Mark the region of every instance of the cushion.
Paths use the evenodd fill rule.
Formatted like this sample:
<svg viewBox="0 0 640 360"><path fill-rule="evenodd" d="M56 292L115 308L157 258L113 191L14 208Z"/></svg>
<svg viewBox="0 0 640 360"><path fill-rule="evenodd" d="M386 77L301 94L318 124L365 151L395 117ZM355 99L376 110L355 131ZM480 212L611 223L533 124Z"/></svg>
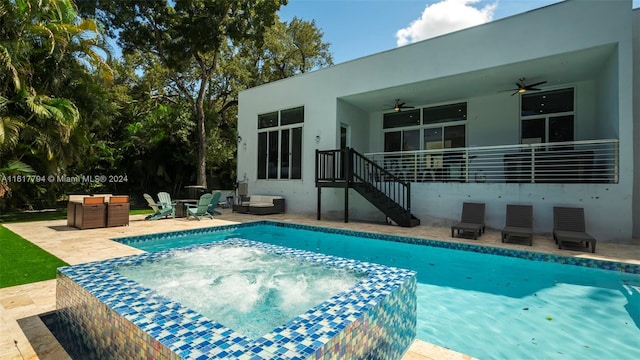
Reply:
<svg viewBox="0 0 640 360"><path fill-rule="evenodd" d="M83 200L84 198L90 196L88 195L77 194L75 195L69 195L69 197L68 201L73 202L83 202Z"/></svg>
<svg viewBox="0 0 640 360"><path fill-rule="evenodd" d="M283 198L281 196L261 195L251 195L249 199L251 201L249 202L262 203L270 202L272 203L274 199L279 199Z"/></svg>
<svg viewBox="0 0 640 360"><path fill-rule="evenodd" d="M274 205L272 202L268 203L264 202L250 202L249 205L251 207L274 207Z"/></svg>
<svg viewBox="0 0 640 360"><path fill-rule="evenodd" d="M88 196L90 197L84 197L83 199L83 203L88 205L89 204L103 204L105 199L105 198L101 196L99 197L92 197Z"/></svg>
<svg viewBox="0 0 640 360"><path fill-rule="evenodd" d="M129 201L129 197L125 195L126 196L112 196L107 200L111 203L128 203Z"/></svg>

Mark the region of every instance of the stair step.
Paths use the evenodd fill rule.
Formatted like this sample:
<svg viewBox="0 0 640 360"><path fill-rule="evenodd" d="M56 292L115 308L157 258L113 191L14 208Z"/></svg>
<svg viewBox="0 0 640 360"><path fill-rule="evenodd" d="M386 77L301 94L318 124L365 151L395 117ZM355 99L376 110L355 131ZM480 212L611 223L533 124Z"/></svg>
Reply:
<svg viewBox="0 0 640 360"><path fill-rule="evenodd" d="M348 184L350 188L354 189L377 208L385 214L387 218L395 224L405 227L412 227L420 225L420 220L413 216L409 211L392 199L383 191L382 191L373 184L363 181L361 182L352 182ZM387 179L390 181L394 179Z"/></svg>

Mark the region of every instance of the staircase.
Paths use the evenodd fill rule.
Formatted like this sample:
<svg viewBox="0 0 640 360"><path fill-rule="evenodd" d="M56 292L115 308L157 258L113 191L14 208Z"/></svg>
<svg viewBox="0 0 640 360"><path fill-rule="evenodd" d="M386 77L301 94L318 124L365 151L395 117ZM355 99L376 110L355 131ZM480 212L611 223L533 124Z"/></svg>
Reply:
<svg viewBox="0 0 640 360"><path fill-rule="evenodd" d="M336 150L316 151L316 186L318 190L318 220L320 216L320 192L322 187L341 187L345 189L345 223L348 218L348 196L347 192L349 188L356 190L359 194L381 211L390 220L400 226L407 227L412 227L420 225L420 220L411 213L410 183L402 181L394 175L351 148Z"/></svg>

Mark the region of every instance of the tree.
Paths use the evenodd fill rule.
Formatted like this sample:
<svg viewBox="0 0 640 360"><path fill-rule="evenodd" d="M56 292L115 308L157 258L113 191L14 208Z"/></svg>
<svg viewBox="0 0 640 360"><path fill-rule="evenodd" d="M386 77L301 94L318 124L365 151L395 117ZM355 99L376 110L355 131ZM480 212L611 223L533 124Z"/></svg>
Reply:
<svg viewBox="0 0 640 360"><path fill-rule="evenodd" d="M206 156L207 152L206 107L207 98L212 98L216 95L209 92L212 79L218 73L221 59L233 46L246 41L253 43L261 43L264 31L274 23L277 10L288 2L284 0L257 0L249 1L227 0L190 0L160 1L131 0L123 7L118 0L101 1L89 0L80 0L79 3L82 10L102 19L109 26L113 34L118 33L118 42L125 54L137 51L156 58L167 70L171 83L165 92L179 94L189 102L190 108L196 123L197 145L197 184L207 186Z"/></svg>
<svg viewBox="0 0 640 360"><path fill-rule="evenodd" d="M248 47L244 48L247 56L252 58L250 71L255 82L251 86L255 86L265 83L282 79L328 66L333 64L332 57L329 50L330 44L323 41L323 33L316 25L314 20L308 22L295 17L288 23L279 21L266 32L264 42L257 50Z"/></svg>
<svg viewBox="0 0 640 360"><path fill-rule="evenodd" d="M66 89L68 84L80 75L88 73L108 79L111 72L104 57L109 54L101 32L94 21L78 18L75 6L71 0L0 0L0 89L0 167L7 173L32 173L36 167L29 161L40 161L48 171L55 171L69 161L69 141L80 118L80 111L72 100L60 95L60 89ZM6 187L4 193L9 193Z"/></svg>

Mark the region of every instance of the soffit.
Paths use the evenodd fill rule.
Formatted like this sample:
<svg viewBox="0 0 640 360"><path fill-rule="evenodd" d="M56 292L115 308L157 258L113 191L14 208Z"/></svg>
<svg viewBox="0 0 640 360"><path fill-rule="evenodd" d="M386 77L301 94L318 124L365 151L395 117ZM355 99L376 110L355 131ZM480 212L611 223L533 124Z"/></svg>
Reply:
<svg viewBox="0 0 640 360"><path fill-rule="evenodd" d="M510 96L512 92L504 91L515 87L515 83L521 78L526 78L525 82L529 84L541 81L547 81L541 88L551 88L597 78L610 57L615 53L617 47L613 44L516 63L439 78L426 80L342 97L340 99L368 112L385 111L385 105L391 105L396 98L410 105L419 106L443 102L459 100L503 92L505 96Z"/></svg>

